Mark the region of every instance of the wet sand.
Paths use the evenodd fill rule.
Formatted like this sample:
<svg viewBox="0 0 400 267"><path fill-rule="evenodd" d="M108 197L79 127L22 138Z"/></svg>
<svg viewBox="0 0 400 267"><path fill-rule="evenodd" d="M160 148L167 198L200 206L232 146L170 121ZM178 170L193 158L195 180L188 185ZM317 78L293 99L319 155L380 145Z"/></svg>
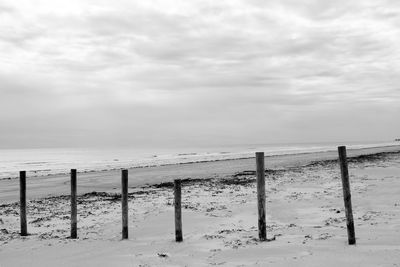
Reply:
<svg viewBox="0 0 400 267"><path fill-rule="evenodd" d="M238 172L246 170L255 170L255 158L228 160L219 161L172 165L129 169L129 187L133 188L147 185L173 181L175 179L184 179L188 178L197 179L208 178L212 177L217 178L221 178L228 177ZM64 195L69 194L70 187L69 184L70 179L69 174L53 175L41 177L32 177L28 172L27 177L27 195L28 199L32 199L50 196ZM95 191L100 192L120 192L120 170L82 173L78 171L78 194L82 194ZM337 151L330 152L310 153L266 157L265 162L266 169L280 169L305 165L314 161L329 160L337 159ZM7 203L19 200L19 183L18 179L2 179L0 182L0 203ZM388 146L375 148L348 150L348 157L377 153L386 152L400 151L400 146Z"/></svg>

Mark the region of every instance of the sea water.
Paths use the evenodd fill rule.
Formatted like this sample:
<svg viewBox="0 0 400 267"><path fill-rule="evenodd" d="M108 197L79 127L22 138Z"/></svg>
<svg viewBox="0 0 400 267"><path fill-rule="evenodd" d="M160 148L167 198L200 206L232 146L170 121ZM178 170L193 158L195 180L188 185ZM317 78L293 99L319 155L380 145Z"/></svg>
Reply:
<svg viewBox="0 0 400 267"><path fill-rule="evenodd" d="M29 176L42 176L67 173L73 168L81 172L102 171L125 168L134 168L172 164L177 164L224 160L246 158L254 157L255 151L264 151L266 156L332 151L336 150L339 143L335 142L327 142L323 143L262 144L244 145L234 145L215 147L181 148L169 149L105 148L70 148L16 149L0 149L0 179L5 179L18 177L19 170L26 170ZM398 145L398 142L346 142L348 149L357 149L386 146L394 145Z"/></svg>

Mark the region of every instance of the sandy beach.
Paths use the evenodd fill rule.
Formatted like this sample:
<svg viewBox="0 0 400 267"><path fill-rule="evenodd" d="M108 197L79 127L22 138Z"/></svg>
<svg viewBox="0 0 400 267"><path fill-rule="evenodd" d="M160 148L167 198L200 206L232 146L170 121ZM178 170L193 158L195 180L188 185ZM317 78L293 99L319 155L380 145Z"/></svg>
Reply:
<svg viewBox="0 0 400 267"><path fill-rule="evenodd" d="M166 182L171 182L175 179L229 178L236 173L248 170L255 170L255 158L244 158L242 159L213 161L184 164L177 164L140 168L135 168L129 169L129 187L133 188ZM65 195L70 194L70 174L64 174L41 176L35 176L31 173L27 173L27 195L28 199L34 199L43 197ZM121 174L120 170L115 170L94 172L81 172L78 168L78 193L82 194L95 191L100 192L120 192L121 182ZM265 166L269 169L284 169L290 167L297 167L306 165L316 161L329 160L337 159L338 156L336 151L329 151L327 152L308 153L268 156L265 159ZM9 179L0 179L0 203L14 202L19 200L19 185L18 178L11 178ZM400 151L400 146L385 146L383 147L378 147L359 149L347 149L348 157L386 152ZM75 165L69 168L75 168ZM18 173L14 175L17 177Z"/></svg>
<svg viewBox="0 0 400 267"><path fill-rule="evenodd" d="M119 191L120 175L118 171L79 174L78 225L78 240L69 240L69 196L64 195L69 191L68 175L37 177L28 181L28 237L19 237L19 205L15 202L18 197L18 179L0 180L0 266L296 266L400 266L400 154L399 146L364 150L348 151L350 177L357 246L347 246L347 235L339 167L337 161L337 154L329 152L266 158L267 237L274 240L266 243L258 241L256 192L254 159L247 159L156 167L129 170L130 179L129 202L129 240L121 241L121 208ZM185 179L182 184L183 234L184 243L174 242L173 191L171 181L177 178ZM150 176L154 183L148 184Z"/></svg>
<svg viewBox="0 0 400 267"><path fill-rule="evenodd" d="M0 0L0 267L30 266L35 267L215 266L356 267L400 267L400 67L400 1L317 1L313 0L233 1L138 0L120 1L55 1L51 0L31 1Z"/></svg>

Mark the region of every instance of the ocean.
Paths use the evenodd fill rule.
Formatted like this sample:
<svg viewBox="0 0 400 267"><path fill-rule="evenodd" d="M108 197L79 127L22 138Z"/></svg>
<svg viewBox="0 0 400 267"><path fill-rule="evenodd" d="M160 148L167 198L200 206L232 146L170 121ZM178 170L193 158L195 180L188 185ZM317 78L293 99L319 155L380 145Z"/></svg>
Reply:
<svg viewBox="0 0 400 267"><path fill-rule="evenodd" d="M0 179L5 179L18 177L20 171L25 170L29 176L42 176L67 173L73 168L81 172L102 171L126 168L135 168L164 165L235 159L254 157L255 151L264 151L266 156L294 154L318 152L335 151L338 145L346 145L348 149L356 149L376 147L398 145L400 142L348 142L344 143L332 142L326 142L322 143L263 144L245 145L236 145L217 147L208 147L169 149L157 149L113 148L70 148L16 149L0 149Z"/></svg>

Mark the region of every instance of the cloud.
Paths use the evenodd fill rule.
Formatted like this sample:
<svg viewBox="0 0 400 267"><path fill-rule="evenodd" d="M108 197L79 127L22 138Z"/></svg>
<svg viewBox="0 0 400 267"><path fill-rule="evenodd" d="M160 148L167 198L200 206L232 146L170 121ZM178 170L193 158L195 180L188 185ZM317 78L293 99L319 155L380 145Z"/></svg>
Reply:
<svg viewBox="0 0 400 267"><path fill-rule="evenodd" d="M357 128L367 124L360 118L353 120L336 111L342 109L352 113L358 112L382 122L381 127L387 131L385 138L399 129L396 125L386 125L387 117L397 116L400 99L398 71L400 67L399 26L400 5L395 1L344 1L323 2L315 0L259 1L106 1L41 1L35 4L30 1L6 1L0 7L0 52L1 121L9 126L0 135L6 141L18 146L28 135L14 140L13 133L35 128L37 132L29 138L45 140L47 135L55 146L62 139L56 136L70 136L71 142L79 144L91 141L84 134L99 133L95 143L112 142L119 138L142 144L149 132L157 131L157 124L170 142L177 136L179 131L188 134L187 140L228 139L232 142L249 142L255 133L262 142L262 133L271 135L271 139L304 140L315 137L303 129L303 125L314 125L332 139L340 132L323 120L341 121L352 129L351 136L359 134ZM377 131L364 131L359 138L378 137ZM39 130L49 124L52 129L43 135ZM135 121L124 133L120 131L131 121ZM137 139L129 136L136 132ZM266 122L259 126L259 120Z"/></svg>

